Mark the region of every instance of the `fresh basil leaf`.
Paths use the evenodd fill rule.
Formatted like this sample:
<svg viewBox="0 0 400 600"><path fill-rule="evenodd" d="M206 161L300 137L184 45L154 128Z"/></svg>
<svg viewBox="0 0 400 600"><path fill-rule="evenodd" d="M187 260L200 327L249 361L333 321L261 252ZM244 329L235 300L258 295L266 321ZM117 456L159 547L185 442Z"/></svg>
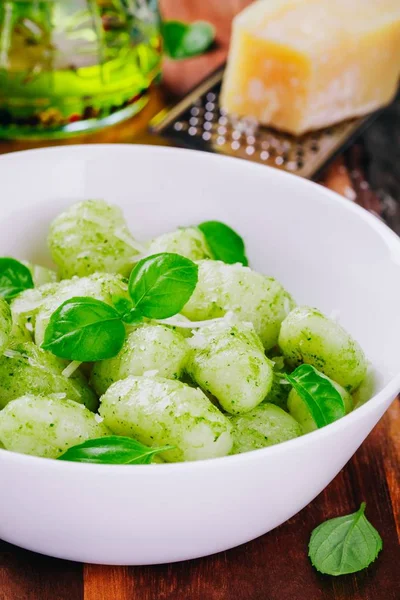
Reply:
<svg viewBox="0 0 400 600"><path fill-rule="evenodd" d="M121 349L125 339L125 328L117 311L111 306L101 301L87 297L76 297L66 301L52 314L45 332L44 342L42 348L50 351L55 355L61 358L86 362L92 362L115 357Z"/></svg>
<svg viewBox="0 0 400 600"><path fill-rule="evenodd" d="M2 257L0 260L0 296L8 300L13 298L26 289L30 289L34 287L34 284L30 270L20 262L12 258L6 257Z"/></svg>
<svg viewBox="0 0 400 600"><path fill-rule="evenodd" d="M154 455L172 449L172 446L155 447L148 447L131 438L122 436L107 436L90 440L70 448L57 460L91 463L102 464L151 464Z"/></svg>
<svg viewBox="0 0 400 600"><path fill-rule="evenodd" d="M113 305L119 314L121 319L124 323L129 325L139 323L143 321L143 317L141 313L133 305L132 300L121 296L117 296L112 298Z"/></svg>
<svg viewBox="0 0 400 600"><path fill-rule="evenodd" d="M131 325L138 324L143 321L143 317L139 310L135 308L132 308L131 310L122 315L122 319L125 324Z"/></svg>
<svg viewBox="0 0 400 600"><path fill-rule="evenodd" d="M133 304L131 300L122 296L113 296L112 299L112 303L114 307L121 316L128 312L133 308Z"/></svg>
<svg viewBox="0 0 400 600"><path fill-rule="evenodd" d="M208 221L200 224L198 227L202 232L213 255L216 260L220 260L228 264L241 263L245 266L249 265L245 252L245 246L242 238L232 229L227 225L218 221Z"/></svg>
<svg viewBox="0 0 400 600"><path fill-rule="evenodd" d="M383 545L382 539L376 529L372 526L364 515L366 505L364 501L356 513L337 518L331 519L319 525L312 533L309 545L309 556L314 567L322 573L336 576L354 573L366 568L376 559Z"/></svg>
<svg viewBox="0 0 400 600"><path fill-rule="evenodd" d="M345 415L345 406L341 395L333 385L330 380L312 366L307 364L302 364L293 371L290 375L286 374L285 377L291 384L297 393L305 403L318 428L323 427L341 418Z"/></svg>
<svg viewBox="0 0 400 600"><path fill-rule="evenodd" d="M136 308L143 315L148 318L161 319L170 317L180 312L190 298L196 286L198 279L198 266L189 259L177 254L169 253L158 253L145 258L139 261L134 268L129 279L129 292Z"/></svg>
<svg viewBox="0 0 400 600"><path fill-rule="evenodd" d="M182 43L188 27L186 24L180 21L172 20L167 21L163 21L161 25L161 32L163 39L163 49L165 54L171 58L182 58L179 54Z"/></svg>
<svg viewBox="0 0 400 600"><path fill-rule="evenodd" d="M211 45L215 37L215 29L213 25L204 21L198 21L191 24L187 24L179 21L170 20L162 23L161 31L163 38L165 53L171 58L176 60L183 59L204 53Z"/></svg>

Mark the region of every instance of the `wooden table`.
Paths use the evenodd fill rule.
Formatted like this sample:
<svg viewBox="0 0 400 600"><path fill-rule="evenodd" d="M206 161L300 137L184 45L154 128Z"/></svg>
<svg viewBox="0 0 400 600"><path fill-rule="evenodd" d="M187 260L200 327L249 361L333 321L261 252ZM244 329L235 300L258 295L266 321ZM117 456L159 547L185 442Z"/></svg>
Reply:
<svg viewBox="0 0 400 600"><path fill-rule="evenodd" d="M73 563L49 558L22 550L0 541L0 600L324 600L400 600L400 407L397 400L352 459L329 486L309 506L279 528L248 544L214 556L178 564L149 567L112 567ZM383 536L384 548L378 560L368 569L356 575L337 578L322 576L312 568L307 557L307 545L312 529L323 520L356 510L364 499L367 503L367 515ZM250 0L162 0L162 7L167 16L190 20L200 18L212 20L218 29L217 47L209 55L179 63L165 63L164 89L180 95L225 59L231 16L247 4ZM349 195L368 208L379 212L379 203L374 193L365 185L359 147L334 162L321 182L342 194ZM138 117L99 133L84 136L64 143L88 142L161 143L146 134L147 120L162 107L165 101L165 91L159 90L153 94L147 107ZM0 153L36 146L15 142L0 142Z"/></svg>

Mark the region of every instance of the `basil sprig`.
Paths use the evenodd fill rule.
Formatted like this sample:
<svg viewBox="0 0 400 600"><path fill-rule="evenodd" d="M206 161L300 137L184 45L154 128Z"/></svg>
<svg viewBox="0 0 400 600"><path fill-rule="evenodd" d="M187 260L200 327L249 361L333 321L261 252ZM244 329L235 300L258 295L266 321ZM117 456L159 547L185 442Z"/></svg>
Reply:
<svg viewBox="0 0 400 600"><path fill-rule="evenodd" d="M284 375L307 406L310 413L318 428L323 427L341 418L345 415L345 407L343 398L328 378L316 370L313 366L307 364L303 364L298 367L289 375Z"/></svg>
<svg viewBox="0 0 400 600"><path fill-rule="evenodd" d="M162 22L161 29L164 45L164 52L171 58L176 60L183 59L202 54L211 46L215 36L215 29L212 24L204 21L199 21L189 24L180 21L172 20Z"/></svg>
<svg viewBox="0 0 400 600"><path fill-rule="evenodd" d="M101 301L86 297L78 297L67 300L53 312L46 330L42 347L60 358L85 362L92 362L115 357L123 346L126 334L124 323L131 324L140 322L144 318L165 319L178 313L188 301L196 286L198 278L198 266L190 260L180 255L169 253L161 253L144 258L136 265L131 274L128 287L131 300L119 297L114 299L114 307Z"/></svg>
<svg viewBox="0 0 400 600"><path fill-rule="evenodd" d="M2 257L0 260L0 296L7 300L10 300L26 289L30 289L34 287L34 284L30 270L24 265L15 259L8 257Z"/></svg>
<svg viewBox="0 0 400 600"><path fill-rule="evenodd" d="M197 226L202 232L213 255L216 260L220 260L228 264L241 263L245 266L249 265L246 255L244 241L234 230L224 223L217 221L206 221Z"/></svg>
<svg viewBox="0 0 400 600"><path fill-rule="evenodd" d="M154 456L160 452L164 452L173 448L172 446L154 447L148 447L131 438L122 436L107 436L90 440L70 448L57 460L98 464L150 464Z"/></svg>
<svg viewBox="0 0 400 600"><path fill-rule="evenodd" d="M119 314L123 322L127 324L134 324L139 323L143 320L143 316L133 305L131 300L125 297L119 296L114 296L112 299L112 304Z"/></svg>
<svg viewBox="0 0 400 600"><path fill-rule="evenodd" d="M367 568L377 557L383 545L382 539L378 532L369 522L365 516L365 501L357 512L346 516L331 519L319 525L312 533L309 545L309 556L314 567L322 573L336 576L354 573Z"/></svg>

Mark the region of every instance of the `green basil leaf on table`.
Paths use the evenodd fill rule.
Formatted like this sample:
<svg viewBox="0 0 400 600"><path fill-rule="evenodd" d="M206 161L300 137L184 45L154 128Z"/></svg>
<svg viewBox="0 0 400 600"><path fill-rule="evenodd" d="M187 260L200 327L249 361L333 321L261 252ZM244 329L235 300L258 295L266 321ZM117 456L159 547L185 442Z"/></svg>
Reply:
<svg viewBox="0 0 400 600"><path fill-rule="evenodd" d="M6 257L2 257L0 260L0 294L4 299L8 300L13 298L26 289L35 288L30 270L20 262L12 258Z"/></svg>
<svg viewBox="0 0 400 600"><path fill-rule="evenodd" d="M368 521L364 514L366 505L363 501L358 512L345 516L331 519L319 525L312 533L309 545L309 556L314 567L322 573L336 576L354 573L367 568L377 557L383 545L381 537L377 531Z"/></svg>
<svg viewBox="0 0 400 600"><path fill-rule="evenodd" d="M205 237L209 247L216 260L220 260L228 264L241 263L245 266L249 265L245 252L245 247L243 239L231 228L227 225L218 221L208 221L200 224L198 227L202 232Z"/></svg>
<svg viewBox="0 0 400 600"><path fill-rule="evenodd" d="M312 366L307 364L302 364L293 371L290 375L286 374L285 376L297 393L306 404L318 428L323 427L341 418L345 415L345 407L344 402L340 394L329 380L325 376Z"/></svg>
<svg viewBox="0 0 400 600"><path fill-rule="evenodd" d="M57 460L102 464L150 464L154 456L159 453L172 449L172 446L155 447L155 448L146 446L131 438L122 436L108 436L90 440L70 448Z"/></svg>
<svg viewBox="0 0 400 600"><path fill-rule="evenodd" d="M180 312L190 298L196 286L198 279L198 266L192 261L180 255L172 253L159 253L142 259L137 263L132 272L129 281L129 291L135 307L142 315L148 318L161 319L168 318Z"/></svg>
<svg viewBox="0 0 400 600"><path fill-rule="evenodd" d="M215 29L213 25L204 21L199 21L188 24L179 21L171 20L162 22L161 31L164 44L164 52L171 58L176 60L183 59L201 54L208 50L215 38Z"/></svg>
<svg viewBox="0 0 400 600"><path fill-rule="evenodd" d="M50 351L56 356L70 360L89 362L107 359L116 356L122 347L125 339L125 328L116 309L101 301L86 297L76 297L66 301L53 312L45 332L44 342L41 347Z"/></svg>

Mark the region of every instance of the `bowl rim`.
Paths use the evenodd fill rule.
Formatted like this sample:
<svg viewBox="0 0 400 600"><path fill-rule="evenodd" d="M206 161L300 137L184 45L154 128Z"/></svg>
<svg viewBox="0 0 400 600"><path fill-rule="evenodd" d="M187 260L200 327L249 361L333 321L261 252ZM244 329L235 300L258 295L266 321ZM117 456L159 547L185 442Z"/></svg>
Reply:
<svg viewBox="0 0 400 600"><path fill-rule="evenodd" d="M12 463L21 463L25 465L68 470L84 469L100 474L105 471L119 477L123 473L127 476L140 473L146 476L150 473L163 473L168 476L171 471L193 469L199 470L219 467L228 464L232 466L254 460L256 456L262 460L264 456L271 456L291 447L294 452L308 443L308 439L316 440L328 434L334 435L345 427L349 427L366 416L374 412L378 405L390 397L394 399L400 390L400 369L378 393L374 395L361 406L342 418L324 427L290 440L268 447L239 454L188 462L136 465L133 472L128 467L133 465L95 464L63 461L19 453L0 448L0 469L4 458ZM268 171L270 176L277 179L291 180L293 185L303 186L341 206L347 211L355 213L383 238L400 262L400 237L377 217L345 197L315 182L269 166L238 159L233 157L189 149L145 144L69 144L11 152L0 156L0 167L5 161L14 162L33 155L60 154L69 154L72 150L76 159L79 151L88 158L90 153L102 151L136 153L140 156L144 153L159 154L175 154L179 156L191 154L196 161L201 160L205 162L226 162L240 169L256 170L255 172Z"/></svg>

